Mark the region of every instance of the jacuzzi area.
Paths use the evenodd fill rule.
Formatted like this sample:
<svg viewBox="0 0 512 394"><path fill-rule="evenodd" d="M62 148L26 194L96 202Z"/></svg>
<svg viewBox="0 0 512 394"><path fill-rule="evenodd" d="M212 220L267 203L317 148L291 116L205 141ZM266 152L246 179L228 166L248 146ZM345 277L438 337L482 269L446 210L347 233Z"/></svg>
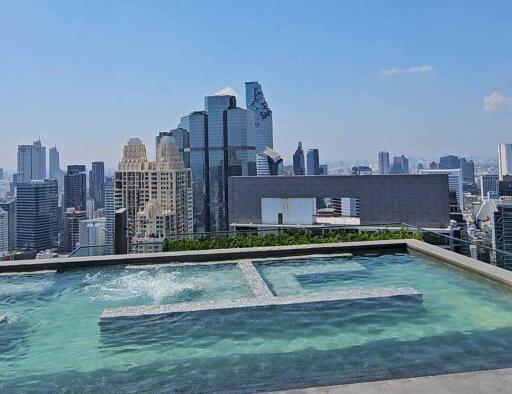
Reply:
<svg viewBox="0 0 512 394"><path fill-rule="evenodd" d="M269 391L512 367L512 294L509 287L510 273L416 241L318 247L275 248L272 252L263 250L226 252L165 256L155 264L121 264L90 267L95 262L51 270L50 262L36 272L2 272L0 279L0 391L175 391L196 392L227 391L240 392Z"/></svg>

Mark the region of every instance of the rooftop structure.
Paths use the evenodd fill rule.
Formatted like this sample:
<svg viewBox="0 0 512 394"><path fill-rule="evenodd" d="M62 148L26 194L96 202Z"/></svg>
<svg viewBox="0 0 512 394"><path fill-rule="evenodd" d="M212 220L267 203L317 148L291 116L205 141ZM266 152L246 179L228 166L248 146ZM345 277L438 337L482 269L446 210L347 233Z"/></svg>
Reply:
<svg viewBox="0 0 512 394"><path fill-rule="evenodd" d="M268 217L268 224L278 224L281 217L284 224L313 224L313 217L318 205L318 199L344 198L358 198L360 224L365 225L392 223L406 223L424 227L447 227L449 223L449 199L448 178L446 174L429 175L379 176L381 175L358 177L349 176L265 177L231 177L229 185L229 215L231 224L263 224L262 217Z"/></svg>
<svg viewBox="0 0 512 394"><path fill-rule="evenodd" d="M464 198L463 185L462 170L459 168L455 169L426 169L420 170L420 174L448 174L448 183L450 192L455 193L457 202L457 207L458 211L463 212L465 211Z"/></svg>

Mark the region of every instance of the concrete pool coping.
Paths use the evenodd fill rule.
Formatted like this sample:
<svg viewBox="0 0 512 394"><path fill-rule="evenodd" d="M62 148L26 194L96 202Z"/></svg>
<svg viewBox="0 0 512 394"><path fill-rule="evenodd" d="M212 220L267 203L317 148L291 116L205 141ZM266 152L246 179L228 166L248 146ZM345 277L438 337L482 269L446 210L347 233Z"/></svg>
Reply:
<svg viewBox="0 0 512 394"><path fill-rule="evenodd" d="M213 264L219 263L235 263L240 260L267 259L273 257L288 257L310 255L331 255L337 253L345 253L353 251L393 248L407 248L407 240L385 240L381 241L370 241L282 246L241 248L221 249L135 254L81 257L75 257L10 261L0 263L0 272L59 270L78 268L97 267L117 265L145 265L179 263L200 263L209 262Z"/></svg>
<svg viewBox="0 0 512 394"><path fill-rule="evenodd" d="M209 250L171 252L140 254L60 258L36 260L25 260L4 262L0 264L0 273L11 272L25 272L49 270L65 270L77 268L88 268L118 265L152 265L167 264L186 265L195 263L222 264L237 263L241 260L255 260L312 255L319 256L350 253L356 251L366 251L391 248L402 248L428 256L439 261L472 273L479 276L512 288L512 272L506 270L415 239L368 241L302 245Z"/></svg>
<svg viewBox="0 0 512 394"><path fill-rule="evenodd" d="M397 394L404 393L427 394L435 393L438 394L474 394L487 393L491 394L502 393L509 393L512 386L512 368L506 368L502 369L477 371L408 378L375 381L340 385L275 391L279 394L333 394L337 393L344 394Z"/></svg>

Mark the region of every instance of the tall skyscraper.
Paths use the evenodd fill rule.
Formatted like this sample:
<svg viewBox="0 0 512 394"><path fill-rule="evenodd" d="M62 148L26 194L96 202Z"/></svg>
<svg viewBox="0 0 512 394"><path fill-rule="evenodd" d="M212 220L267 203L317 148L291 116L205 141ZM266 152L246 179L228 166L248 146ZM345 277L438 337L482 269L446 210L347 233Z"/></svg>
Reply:
<svg viewBox="0 0 512 394"><path fill-rule="evenodd" d="M23 183L32 180L44 180L46 177L46 147L42 146L41 141L37 140L31 145L18 145L17 166L17 183Z"/></svg>
<svg viewBox="0 0 512 394"><path fill-rule="evenodd" d="M261 86L258 82L254 81L245 83L246 93L246 105L247 109L253 112L255 116L254 119L255 123L254 140L255 142L256 154L261 153L265 150L266 147L273 148L273 131L272 112L268 104L265 99Z"/></svg>
<svg viewBox="0 0 512 394"><path fill-rule="evenodd" d="M297 175L305 175L305 171L304 154L302 147L302 142L298 142L298 146L293 156L293 166L294 174Z"/></svg>
<svg viewBox="0 0 512 394"><path fill-rule="evenodd" d="M17 243L18 247L32 249L38 251L55 248L57 247L58 219L58 188L57 181L53 180L35 180L18 184L16 192L16 207Z"/></svg>
<svg viewBox="0 0 512 394"><path fill-rule="evenodd" d="M75 208L85 211L87 205L86 202L87 197L86 188L86 170L85 165L69 165L67 168L67 172L64 178L64 194L63 207L64 209L71 208Z"/></svg>
<svg viewBox="0 0 512 394"><path fill-rule="evenodd" d="M53 147L49 149L49 179L58 179L59 178L61 169L60 168L60 156L58 151L56 147Z"/></svg>
<svg viewBox="0 0 512 394"><path fill-rule="evenodd" d="M4 172L3 168L0 168L0 181L4 179Z"/></svg>
<svg viewBox="0 0 512 394"><path fill-rule="evenodd" d="M402 174L408 174L409 172L409 162L407 158L403 155L399 156L397 156L393 157L393 164L389 172L391 174L399 175Z"/></svg>
<svg viewBox="0 0 512 394"><path fill-rule="evenodd" d="M7 214L8 222L8 237L9 235L8 243L8 247L10 251L16 249L16 234L17 230L16 219L16 198L9 198L3 201L0 200L0 208L4 210Z"/></svg>
<svg viewBox="0 0 512 394"><path fill-rule="evenodd" d="M105 215L106 219L105 228L105 243L107 246L107 253L111 255L113 251L114 239L115 211L115 193L113 179L112 177L107 177L105 184Z"/></svg>
<svg viewBox="0 0 512 394"><path fill-rule="evenodd" d="M192 213L191 200L191 170L186 168L180 157L178 148L170 137L164 137L159 144L156 161L148 161L145 146L139 138L131 138L124 148L123 157L115 174L115 210L126 208L127 212L128 228L131 236L135 235L137 215L149 204L158 206L159 212L168 214L164 229L166 234L192 232L191 223L188 217ZM150 236L155 234L140 234ZM156 234L160 237L165 234Z"/></svg>
<svg viewBox="0 0 512 394"><path fill-rule="evenodd" d="M501 181L505 175L512 175L512 144L499 144L498 150L499 170L499 177Z"/></svg>
<svg viewBox="0 0 512 394"><path fill-rule="evenodd" d="M204 111L197 111L181 118L180 127L187 130L189 134L190 148L190 167L192 171L193 207L193 220L194 232L201 232L210 231L210 213L208 207L210 197L209 190L209 174L208 165L209 161L208 138L208 114Z"/></svg>
<svg viewBox="0 0 512 394"><path fill-rule="evenodd" d="M94 209L100 209L105 207L105 183L104 166L104 162L100 161L92 162L92 167L89 173L89 197L94 200Z"/></svg>
<svg viewBox="0 0 512 394"><path fill-rule="evenodd" d="M8 213L6 212L0 207L0 257L7 254L9 251L9 228Z"/></svg>
<svg viewBox="0 0 512 394"><path fill-rule="evenodd" d="M389 174L390 170L390 159L389 152L381 151L378 155L378 159L379 173L380 175L384 175Z"/></svg>
<svg viewBox="0 0 512 394"><path fill-rule="evenodd" d="M307 153L307 175L320 175L319 153L318 149L309 149Z"/></svg>
<svg viewBox="0 0 512 394"><path fill-rule="evenodd" d="M64 214L64 243L62 249L62 251L69 253L76 249L76 248L79 243L79 236L80 222L87 219L87 216L85 210L78 209L73 207L67 208Z"/></svg>
<svg viewBox="0 0 512 394"><path fill-rule="evenodd" d="M54 179L58 181L58 185L59 191L62 191L64 187L64 171L61 170L60 165L60 155L56 147L49 148L49 179Z"/></svg>
<svg viewBox="0 0 512 394"><path fill-rule="evenodd" d="M240 175L256 175L256 157L254 141L254 112L236 107L236 97L227 95L218 95L205 97L205 111L196 111L181 119L180 127L188 131L190 144L190 163L192 169L193 181L194 231L219 231L228 229L227 200L228 177Z"/></svg>
<svg viewBox="0 0 512 394"><path fill-rule="evenodd" d="M206 96L206 111L208 115L208 160L210 227L210 231L223 231L229 229L228 216L228 176L256 175L256 155L254 139L254 112L236 107L236 97L227 95Z"/></svg>
<svg viewBox="0 0 512 394"><path fill-rule="evenodd" d="M498 194L498 190L499 178L498 174L482 174L480 180L480 184L481 198L483 199L487 197L489 192L493 193Z"/></svg>

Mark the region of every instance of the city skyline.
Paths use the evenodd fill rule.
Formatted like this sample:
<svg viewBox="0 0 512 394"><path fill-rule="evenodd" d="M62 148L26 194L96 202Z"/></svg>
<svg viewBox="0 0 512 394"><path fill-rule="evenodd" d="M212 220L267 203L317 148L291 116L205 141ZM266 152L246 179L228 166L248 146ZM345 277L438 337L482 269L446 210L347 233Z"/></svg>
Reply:
<svg viewBox="0 0 512 394"><path fill-rule="evenodd" d="M113 168L123 142L129 137L153 138L158 132L171 130L182 115L202 106L201 99L220 90L236 93L238 103L244 103L243 82L256 80L261 83L272 109L275 136L274 147L290 165L296 141L301 140L306 148L317 147L326 163L341 160L374 160L375 153L382 150L414 157L449 155L495 157L497 143L507 143L512 124L512 113L509 69L512 63L506 40L512 30L505 18L512 6L505 2L461 8L453 4L443 4L443 13L436 12L440 7L375 2L373 7L324 1L316 8L284 2L267 5L258 40L245 27L247 14L259 15L261 8L256 5L203 4L199 9L187 3L155 3L151 5L122 3L86 5L57 2L41 4L15 3L5 6L0 21L0 31L16 36L15 44L5 43L5 63L0 66L4 94L0 94L3 117L0 131L3 141L0 147L1 166L12 171L16 165L16 146L41 138L47 147L57 145L63 164L86 163L102 159L108 168ZM211 18L213 8L224 15L225 25ZM199 51L207 34L212 34L216 40ZM259 56L268 49L273 52L272 58ZM188 62L175 62L177 53Z"/></svg>

